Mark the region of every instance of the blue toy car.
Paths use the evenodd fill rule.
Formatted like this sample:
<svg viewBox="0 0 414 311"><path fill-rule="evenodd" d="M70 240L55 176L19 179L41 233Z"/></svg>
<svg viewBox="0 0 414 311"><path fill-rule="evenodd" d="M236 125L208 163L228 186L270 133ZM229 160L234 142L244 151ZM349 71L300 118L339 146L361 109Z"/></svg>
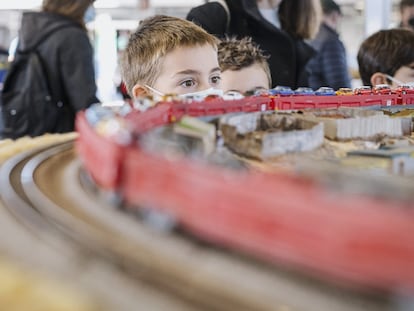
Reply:
<svg viewBox="0 0 414 311"><path fill-rule="evenodd" d="M285 96L289 96L294 94L294 92L290 87L286 86L277 86L274 88L269 90L269 94L272 95L278 95Z"/></svg>
<svg viewBox="0 0 414 311"><path fill-rule="evenodd" d="M320 87L319 89L315 91L315 95L330 96L336 95L336 93L333 88L329 87Z"/></svg>
<svg viewBox="0 0 414 311"><path fill-rule="evenodd" d="M312 88L308 87L300 87L298 88L294 91L295 96L296 95L305 96L315 95L315 93Z"/></svg>

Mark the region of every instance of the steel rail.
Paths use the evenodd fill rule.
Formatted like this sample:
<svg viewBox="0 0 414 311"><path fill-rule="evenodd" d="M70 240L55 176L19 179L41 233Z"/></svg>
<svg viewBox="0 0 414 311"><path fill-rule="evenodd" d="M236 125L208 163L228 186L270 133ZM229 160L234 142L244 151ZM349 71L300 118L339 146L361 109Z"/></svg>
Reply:
<svg viewBox="0 0 414 311"><path fill-rule="evenodd" d="M80 236L76 234L76 228L69 229L66 225L40 212L42 209L35 206L24 189L22 182L25 178L23 172L29 170L25 166L34 157L41 154L56 154L72 148L72 142L39 148L19 154L4 162L0 169L0 195L2 202L0 207L4 215L1 222L6 221L7 228L3 228L3 234L7 231L17 235L8 237L12 241L5 244L4 248L10 250L13 256L28 257L21 260L33 268L37 267L61 278L67 278L68 282L79 285L101 301L101 310L114 310L125 311L134 309L138 303L142 306L152 310L190 311L195 309L162 292L151 287L130 276L128 271L124 271L103 257L103 252L97 245L92 252L91 248L94 244L81 242L81 238L88 234ZM14 240L17 244L11 250L10 246ZM47 201L40 201L41 205L48 205ZM27 249L21 250L16 250L23 245ZM113 285L118 291L114 291L108 284ZM30 252L37 251L41 252L30 255Z"/></svg>
<svg viewBox="0 0 414 311"><path fill-rule="evenodd" d="M24 191L20 182L20 175L24 166L30 159L30 158L43 151L49 147L47 146L21 153L5 161L0 168L0 196L6 208L9 212L16 220L33 234L48 240L58 247L61 243L57 241L51 234L50 230L54 230L50 223L34 209Z"/></svg>

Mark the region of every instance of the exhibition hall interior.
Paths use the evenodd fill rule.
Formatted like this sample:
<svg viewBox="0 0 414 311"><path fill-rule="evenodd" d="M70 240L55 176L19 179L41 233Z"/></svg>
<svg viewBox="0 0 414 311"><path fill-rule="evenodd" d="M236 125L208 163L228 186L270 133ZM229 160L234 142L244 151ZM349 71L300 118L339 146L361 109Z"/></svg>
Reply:
<svg viewBox="0 0 414 311"><path fill-rule="evenodd" d="M180 311L201 310L236 311L414 311L414 0L0 0L0 310L23 311Z"/></svg>

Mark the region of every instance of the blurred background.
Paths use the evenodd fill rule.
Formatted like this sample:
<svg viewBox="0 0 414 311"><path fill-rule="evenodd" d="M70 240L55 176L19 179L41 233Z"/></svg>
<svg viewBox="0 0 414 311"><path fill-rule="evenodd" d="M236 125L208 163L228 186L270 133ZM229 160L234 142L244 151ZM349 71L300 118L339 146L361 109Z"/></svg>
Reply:
<svg viewBox="0 0 414 311"><path fill-rule="evenodd" d="M204 3L204 0L97 0L95 4L96 14L95 20L87 25L95 50L95 62L99 97L104 101L109 101L119 99L120 95L115 89L120 79L117 67L118 56L125 46L130 32L136 28L140 19L155 14L166 14L184 18L191 7ZM354 77L353 86L358 86L360 83L356 73L358 71L356 57L359 46L363 39L377 30L394 27L398 24L399 18L398 0L337 0L336 2L341 5L343 16L339 29L340 36L346 47L349 68ZM25 10L37 10L41 4L41 0L14 0L14 1L0 1L0 49L13 49L13 41L17 36L21 15Z"/></svg>

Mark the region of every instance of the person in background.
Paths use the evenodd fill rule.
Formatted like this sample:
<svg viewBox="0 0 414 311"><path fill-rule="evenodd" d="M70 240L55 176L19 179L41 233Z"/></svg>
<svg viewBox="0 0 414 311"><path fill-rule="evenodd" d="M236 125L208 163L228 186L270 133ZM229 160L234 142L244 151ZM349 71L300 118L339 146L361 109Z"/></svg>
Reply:
<svg viewBox="0 0 414 311"><path fill-rule="evenodd" d="M96 89L93 59L93 50L85 26L84 16L87 11L93 4L93 0L43 0L41 12L27 12L23 13L16 54L20 51L29 50L39 42L37 50L44 63L47 72L52 93L54 97L60 99L63 111L58 117L53 127L53 132L57 133L73 131L76 112L82 110L99 101L96 97Z"/></svg>
<svg viewBox="0 0 414 311"><path fill-rule="evenodd" d="M364 85L375 86L379 84L389 84L392 88L402 84L414 84L414 32L406 29L396 28L395 29L381 30L375 33L363 41L359 49L357 57L361 79Z"/></svg>
<svg viewBox="0 0 414 311"><path fill-rule="evenodd" d="M401 17L400 26L401 28L405 28L407 29L414 30L414 0L401 0L399 5L400 11L400 19Z"/></svg>
<svg viewBox="0 0 414 311"><path fill-rule="evenodd" d="M10 32L9 28L5 25L1 25L0 23L0 55L8 55L8 49Z"/></svg>
<svg viewBox="0 0 414 311"><path fill-rule="evenodd" d="M268 61L272 79L272 86L283 85L295 88L299 86L307 86L308 80L306 65L309 59L314 55L314 50L303 40L312 38L316 33L320 18L320 5L319 0L223 0L208 2L194 8L188 13L187 18L219 38L223 38L227 35L231 37L235 36L239 39L248 36L269 56Z"/></svg>
<svg viewBox="0 0 414 311"><path fill-rule="evenodd" d="M7 45L8 47L9 41L9 34L10 32L8 28L4 25L0 25L0 92L2 89L2 83L4 78L7 71L8 63L8 57L9 55Z"/></svg>
<svg viewBox="0 0 414 311"><path fill-rule="evenodd" d="M221 71L221 87L224 92L232 91L236 91L242 94L259 89L268 90L271 86L271 81L270 70L267 61L268 57L264 55L263 51L253 42L251 38L248 37L238 40L234 38L225 38L219 43L218 50L218 59Z"/></svg>
<svg viewBox="0 0 414 311"><path fill-rule="evenodd" d="M131 34L129 41L123 53L120 61L121 75L130 95L134 98L150 95L160 97L167 94L190 95L199 96L213 94L219 95L223 93L219 89L221 79L217 55L217 39L196 25L186 20L169 16L157 15L143 20L135 32Z"/></svg>
<svg viewBox="0 0 414 311"><path fill-rule="evenodd" d="M340 39L337 29L341 16L341 10L339 5L332 0L321 0L323 14L323 18L317 36L309 43L317 52L316 56L310 60L308 67L310 72L309 75L309 86L315 90L321 87L326 86L331 87L336 90L342 87L351 87L351 83L346 58L346 51L344 45Z"/></svg>

